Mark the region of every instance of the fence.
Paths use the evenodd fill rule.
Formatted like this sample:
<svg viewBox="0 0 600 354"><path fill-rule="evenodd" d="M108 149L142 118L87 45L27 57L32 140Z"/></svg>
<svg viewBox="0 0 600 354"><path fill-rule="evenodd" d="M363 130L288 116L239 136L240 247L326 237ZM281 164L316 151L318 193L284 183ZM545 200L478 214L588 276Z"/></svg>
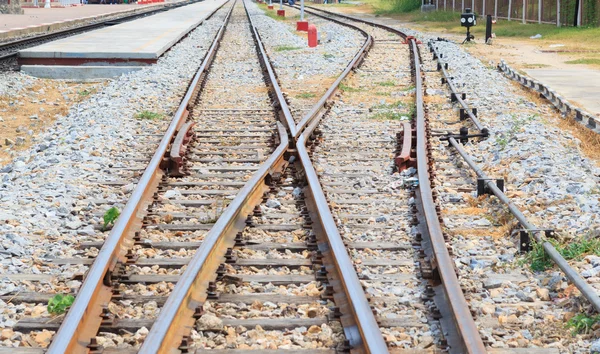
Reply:
<svg viewBox="0 0 600 354"><path fill-rule="evenodd" d="M438 10L457 11L464 12L464 8L471 8L473 12L479 15L484 16L489 14L498 19L503 19L519 21L523 22L555 24L559 26L574 26L576 21L577 26L600 26L600 0L580 0L579 5L579 13L575 21L576 9L576 0L429 0L431 4L435 5Z"/></svg>

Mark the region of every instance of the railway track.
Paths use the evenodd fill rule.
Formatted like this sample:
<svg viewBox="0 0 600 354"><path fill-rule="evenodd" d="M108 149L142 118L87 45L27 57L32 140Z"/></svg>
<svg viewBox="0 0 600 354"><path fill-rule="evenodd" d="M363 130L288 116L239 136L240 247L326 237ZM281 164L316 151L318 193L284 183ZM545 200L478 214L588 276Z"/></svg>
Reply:
<svg viewBox="0 0 600 354"><path fill-rule="evenodd" d="M233 2L223 25L127 205L105 241L82 244L83 249L101 248L95 259L56 260L65 264L79 263L91 266L65 319L21 320L14 328L21 331L57 331L47 352L130 352L149 353L210 350L217 353L287 350L305 353L365 352L382 353L414 349L427 352L483 353L494 342L480 332L486 322L472 316L469 303L486 292L471 289L476 285L454 262L452 249L459 247L447 234L436 186L439 146L432 142L439 134L426 119L422 65L432 70L434 61L423 63L417 41L392 28L343 16L333 19L365 33L365 42L346 69L313 107L289 107L280 88L263 43L242 2ZM466 156L457 142L467 137L443 134L453 147ZM339 102L333 97L343 79L345 89ZM379 97L395 97L393 104L381 103ZM484 181L484 186L498 196L493 183ZM517 216L525 228L534 232L533 226ZM302 119L294 119L291 112L304 112ZM239 89L234 93L222 80ZM14 301L25 301L16 294Z"/></svg>
<svg viewBox="0 0 600 354"><path fill-rule="evenodd" d="M114 25L152 15L175 8L191 4L199 0L193 0L189 2L163 5L163 7L150 9L150 10L134 14L117 17L77 27L60 30L45 34L22 38L2 43L0 43L0 70L4 71L13 70L19 70L17 59L18 51L22 49L28 48L89 31L105 27Z"/></svg>

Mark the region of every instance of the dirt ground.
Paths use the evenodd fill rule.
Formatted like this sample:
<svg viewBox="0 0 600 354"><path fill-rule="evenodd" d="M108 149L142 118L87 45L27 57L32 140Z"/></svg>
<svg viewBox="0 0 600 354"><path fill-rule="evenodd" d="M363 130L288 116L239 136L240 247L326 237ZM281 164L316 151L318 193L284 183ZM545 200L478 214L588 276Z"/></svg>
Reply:
<svg viewBox="0 0 600 354"><path fill-rule="evenodd" d="M84 99L92 92L96 90L98 84L70 83L48 80L41 80L33 86L26 88L15 96L0 96L0 167L11 161L17 152L24 150L35 144L31 139L44 131L55 122L58 116L65 116L68 112L70 107Z"/></svg>

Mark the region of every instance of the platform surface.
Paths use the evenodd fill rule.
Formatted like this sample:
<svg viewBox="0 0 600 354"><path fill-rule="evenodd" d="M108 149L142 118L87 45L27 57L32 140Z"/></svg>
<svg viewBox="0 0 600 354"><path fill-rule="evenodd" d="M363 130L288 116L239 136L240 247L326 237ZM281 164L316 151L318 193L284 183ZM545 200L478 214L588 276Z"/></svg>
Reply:
<svg viewBox="0 0 600 354"><path fill-rule="evenodd" d="M600 116L600 71L591 69L580 68L569 70L564 69L558 70L536 69L525 70L528 76L532 77L548 86L572 103L597 116Z"/></svg>
<svg viewBox="0 0 600 354"><path fill-rule="evenodd" d="M205 19L210 13L227 0L207 0L202 2L185 6L162 13L113 26L92 31L23 50L18 53L21 58L38 58L49 59L58 58L71 60L78 59L108 59L131 60L139 59L154 60L158 58L175 43ZM27 64L46 64L44 63L23 63Z"/></svg>
<svg viewBox="0 0 600 354"><path fill-rule="evenodd" d="M117 5L87 5L62 8L54 8L50 9L40 8L24 8L25 15L0 14L0 31L9 31L18 28L40 25L53 22L70 20L93 16L97 16L117 13L124 11L147 7L149 5L125 4Z"/></svg>

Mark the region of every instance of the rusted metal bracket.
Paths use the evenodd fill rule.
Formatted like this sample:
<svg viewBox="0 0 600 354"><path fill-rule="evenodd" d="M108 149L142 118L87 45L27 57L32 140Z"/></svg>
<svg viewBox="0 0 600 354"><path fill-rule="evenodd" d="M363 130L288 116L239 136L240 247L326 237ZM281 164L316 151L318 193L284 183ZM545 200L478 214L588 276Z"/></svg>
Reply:
<svg viewBox="0 0 600 354"><path fill-rule="evenodd" d="M182 177L186 175L184 169L185 155L188 144L196 137L192 129L196 122L185 122L179 131L171 147L169 155L168 174L172 177Z"/></svg>
<svg viewBox="0 0 600 354"><path fill-rule="evenodd" d="M503 193L504 191L504 180L502 179L479 178L478 178L477 181L477 195L478 197L483 195L492 194L492 192L487 185L487 181L494 180L495 180L497 188L498 187Z"/></svg>
<svg viewBox="0 0 600 354"><path fill-rule="evenodd" d="M551 229L538 229L534 230L518 229L519 235L519 253L526 253L532 251L531 241L531 237L532 233L543 232L547 238L554 238L555 234L555 230Z"/></svg>
<svg viewBox="0 0 600 354"><path fill-rule="evenodd" d="M459 134L453 134L449 133L442 136L440 136L440 140L445 141L450 141L450 138L453 138L459 141L463 144L467 143L469 140L469 138L485 138L489 137L489 131L485 127L482 131L481 129L481 133L471 134L468 133L468 128L464 127L459 129Z"/></svg>
<svg viewBox="0 0 600 354"><path fill-rule="evenodd" d="M469 117L464 108L460 108L459 113L460 111L460 119L461 121L465 120ZM472 108L472 112L475 117L477 117L477 108Z"/></svg>
<svg viewBox="0 0 600 354"><path fill-rule="evenodd" d="M417 43L415 44L421 44L423 43L419 40L415 38L417 37L411 36L406 36L406 37L402 43L403 44L410 44L412 39L413 40Z"/></svg>
<svg viewBox="0 0 600 354"><path fill-rule="evenodd" d="M398 146L397 154L394 159L398 172L400 172L411 167L416 167L416 152L415 147L416 139L413 139L413 135L417 132L412 128L409 122L403 122L403 128L401 150ZM401 133L398 133L397 137L398 143L401 137Z"/></svg>

